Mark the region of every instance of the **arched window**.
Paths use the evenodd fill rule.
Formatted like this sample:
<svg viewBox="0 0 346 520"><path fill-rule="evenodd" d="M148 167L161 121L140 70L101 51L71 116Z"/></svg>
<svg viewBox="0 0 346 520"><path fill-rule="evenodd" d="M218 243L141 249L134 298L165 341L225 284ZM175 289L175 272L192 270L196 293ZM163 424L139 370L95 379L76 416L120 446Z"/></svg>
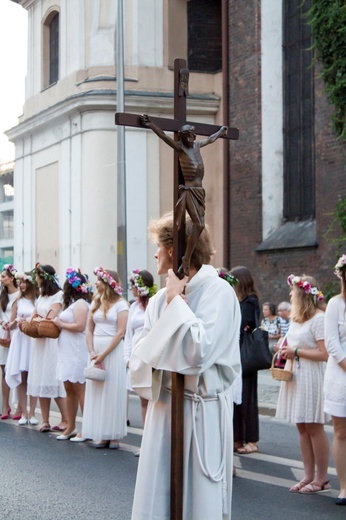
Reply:
<svg viewBox="0 0 346 520"><path fill-rule="evenodd" d="M57 82L59 78L59 13L56 11L52 11L47 16L43 24L42 52L43 58L43 89Z"/></svg>

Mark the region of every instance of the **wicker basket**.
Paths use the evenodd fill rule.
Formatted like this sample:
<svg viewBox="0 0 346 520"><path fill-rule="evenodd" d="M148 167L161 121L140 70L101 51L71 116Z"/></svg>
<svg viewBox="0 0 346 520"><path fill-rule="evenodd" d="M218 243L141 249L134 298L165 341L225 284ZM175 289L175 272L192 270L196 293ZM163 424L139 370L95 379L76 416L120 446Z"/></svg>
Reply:
<svg viewBox="0 0 346 520"><path fill-rule="evenodd" d="M58 338L60 333L60 329L53 323L51 319L43 319L38 322L38 331L39 337L56 339L57 338Z"/></svg>
<svg viewBox="0 0 346 520"><path fill-rule="evenodd" d="M270 370L272 375L273 379L280 381L285 381L287 382L291 380L293 375L293 370L289 370L285 368L282 369L274 367L275 360L279 353L279 351L274 354L274 355L272 359L272 362ZM293 364L292 367L293 369Z"/></svg>
<svg viewBox="0 0 346 520"><path fill-rule="evenodd" d="M38 331L38 322L34 321L34 318L39 317L41 317L37 314L35 315L34 315L30 321L24 321L20 322L19 327L22 332L27 335L33 338L38 338L40 337Z"/></svg>
<svg viewBox="0 0 346 520"><path fill-rule="evenodd" d="M0 338L0 346L1 346L5 348L9 348L11 340L10 336L5 338Z"/></svg>

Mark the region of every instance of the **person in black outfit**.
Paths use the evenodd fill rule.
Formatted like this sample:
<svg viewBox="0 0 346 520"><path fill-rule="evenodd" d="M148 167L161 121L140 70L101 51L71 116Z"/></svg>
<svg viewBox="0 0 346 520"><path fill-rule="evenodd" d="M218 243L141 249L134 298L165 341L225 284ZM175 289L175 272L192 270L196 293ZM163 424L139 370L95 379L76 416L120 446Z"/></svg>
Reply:
<svg viewBox="0 0 346 520"><path fill-rule="evenodd" d="M257 443L259 439L258 397L257 394L257 372L242 377L242 403L238 405L234 404L234 417L233 421L234 435L234 448L238 453L245 454L253 453L258 451ZM238 283L234 287L237 296L240 303L242 320L241 319L240 340L240 348L241 350L243 336L247 333L251 333L256 327L256 322L259 323L260 309L257 292L252 275L247 267L243 266L238 266L229 271L233 276L238 279Z"/></svg>

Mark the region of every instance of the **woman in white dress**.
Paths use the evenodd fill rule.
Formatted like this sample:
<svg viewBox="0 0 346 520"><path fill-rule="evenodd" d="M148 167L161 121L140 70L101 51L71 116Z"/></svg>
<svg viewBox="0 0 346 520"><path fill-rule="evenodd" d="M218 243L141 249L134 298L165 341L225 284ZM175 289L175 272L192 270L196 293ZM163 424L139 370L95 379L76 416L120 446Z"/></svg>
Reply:
<svg viewBox="0 0 346 520"><path fill-rule="evenodd" d="M291 288L290 295L292 306L290 327L287 336L287 345L281 348L283 358L287 360L285 370L293 369L294 373L291 381L281 383L277 407L276 417L296 424L300 438L300 445L304 468L304 475L301 481L291 487L290 492L303 494L327 491L330 487L327 475L329 452L329 444L324 428L325 416L323 406L323 381L326 363L328 356L324 341L324 313L323 294L319 289L315 279L305 275L301 277L290 275L287 280Z"/></svg>
<svg viewBox="0 0 346 520"><path fill-rule="evenodd" d="M52 428L53 431L64 431L67 425L66 396L63 383L57 379L58 343L58 339L46 338L38 338L32 340L31 347L30 364L30 368L28 376L28 395L39 397L42 416L42 425L40 429L41 432L47 432L51 430L49 419L51 398L54 398L61 413L61 419L60 423ZM33 272L35 274L37 283L40 289L40 294L35 307L33 315L38 314L41 318L33 318L39 320L48 316L52 319L59 314L62 308L62 293L55 270L52 266L37 263Z"/></svg>
<svg viewBox="0 0 346 520"><path fill-rule="evenodd" d="M335 274L341 279L341 293L330 300L327 307L325 319L325 338L326 346L329 356L325 375L324 386L324 397L325 395L324 408L325 412L331 415L334 429L333 450L333 455L340 486L340 492L336 500L336 504L346 506L346 255L342 255L335 266Z"/></svg>
<svg viewBox="0 0 346 520"><path fill-rule="evenodd" d="M81 273L80 269L74 269L70 267L66 272L66 280L63 289L63 301L64 309L60 315L54 318L54 323L62 330L58 339L58 358L57 379L64 382L67 398L67 426L63 433L57 437L57 440L71 440L75 442L81 442L85 440L76 430L76 417L79 406L82 413L84 408L85 386L84 370L88 362L88 350L86 342L86 327L90 304L92 298L91 285L86 274Z"/></svg>
<svg viewBox="0 0 346 520"><path fill-rule="evenodd" d="M93 440L92 447L118 449L120 439L127 434L126 421L126 370L123 353L123 339L125 334L128 315L128 303L121 298L122 290L117 273L110 270L99 267L93 271L97 277L96 290L88 319L86 339L91 361L97 364L103 364L106 372L106 378L104 382L87 380L82 430L82 437Z"/></svg>
<svg viewBox="0 0 346 520"><path fill-rule="evenodd" d="M0 301L1 311L1 322L0 339L7 339L10 333L9 328L9 324L11 316L11 309L14 302L19 294L15 277L16 271L12 264L5 264L2 269L1 276L0 275L1 283ZM5 378L5 366L6 366L9 348L0 346L0 362L2 377L2 413L0 419L4 420L9 419L11 410L9 402L10 392L10 388L7 384Z"/></svg>
<svg viewBox="0 0 346 520"><path fill-rule="evenodd" d="M132 304L129 311L125 337L124 350L124 358L127 369L127 378L126 382L127 390L127 402L128 404L129 394L132 390L130 381L129 362L132 350L144 326L145 311L147 307L149 300L157 291L157 287L154 281L152 274L146 270L136 270L132 271L130 278L131 291L136 300ZM140 396L142 421L144 426L146 412L148 404L148 400L141 397ZM127 420L127 425L130 425L129 420Z"/></svg>
<svg viewBox="0 0 346 520"><path fill-rule="evenodd" d="M18 400L18 407L21 411L21 415L18 424L23 425L37 425L38 421L35 416L35 410L37 401L37 397L30 397L29 410L29 415L27 409L27 383L31 346L31 338L24 334L20 329L20 323L29 319L34 310L38 296L38 288L30 272L25 273L16 273L15 277L19 286L19 294L12 306L10 329L14 329L6 365L6 382L11 389L16 388Z"/></svg>

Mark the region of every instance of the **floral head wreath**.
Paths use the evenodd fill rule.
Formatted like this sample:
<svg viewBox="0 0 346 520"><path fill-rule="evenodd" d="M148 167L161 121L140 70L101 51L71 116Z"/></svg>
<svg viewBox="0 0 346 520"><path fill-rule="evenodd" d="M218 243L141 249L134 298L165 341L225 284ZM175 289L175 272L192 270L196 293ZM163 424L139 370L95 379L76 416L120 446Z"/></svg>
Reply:
<svg viewBox="0 0 346 520"><path fill-rule="evenodd" d="M339 259L334 269L335 269L334 273L341 279L342 277L342 273L346 267L346 256L344 253Z"/></svg>
<svg viewBox="0 0 346 520"><path fill-rule="evenodd" d="M92 286L89 280L87 275L83 274L79 268L75 269L72 268L72 267L68 267L66 271L66 278L69 283L77 292L82 292L80 293L87 294L88 292L92 292ZM82 275L86 280L87 281L83 282L82 281L78 275Z"/></svg>
<svg viewBox="0 0 346 520"><path fill-rule="evenodd" d="M217 268L216 271L218 272L218 276L226 281L233 287L240 281L226 270L228 269L222 268Z"/></svg>
<svg viewBox="0 0 346 520"><path fill-rule="evenodd" d="M2 271L6 270L12 275L10 276L16 277L17 270L16 270L12 264L4 264L2 268Z"/></svg>
<svg viewBox="0 0 346 520"><path fill-rule="evenodd" d="M119 283L102 267L96 267L93 272L98 278L100 280L109 285L114 292L120 296L123 294L123 288L122 288L120 283Z"/></svg>
<svg viewBox="0 0 346 520"><path fill-rule="evenodd" d="M36 263L35 267L32 271L35 277L38 276L43 279L48 281L52 281L54 283L59 287L60 287L58 275L56 273L53 275L45 271L42 267L40 263Z"/></svg>
<svg viewBox="0 0 346 520"><path fill-rule="evenodd" d="M157 291L157 286L158 285L154 284L150 287L149 287L144 283L143 279L139 273L140 273L139 269L137 269L132 271L129 280L136 288L138 292L139 297L143 297L148 296L150 299Z"/></svg>
<svg viewBox="0 0 346 520"><path fill-rule="evenodd" d="M316 303L317 302L321 302L324 300L324 296L322 292L317 287L311 286L311 284L307 281L303 281L301 277L292 274L288 277L287 282L289 286L297 285L299 288L303 289L305 294L314 296L313 297L315 305Z"/></svg>
<svg viewBox="0 0 346 520"><path fill-rule="evenodd" d="M27 281L32 284L36 283L35 282L32 276L23 272L17 272L15 275L16 280L21 281L19 280Z"/></svg>

